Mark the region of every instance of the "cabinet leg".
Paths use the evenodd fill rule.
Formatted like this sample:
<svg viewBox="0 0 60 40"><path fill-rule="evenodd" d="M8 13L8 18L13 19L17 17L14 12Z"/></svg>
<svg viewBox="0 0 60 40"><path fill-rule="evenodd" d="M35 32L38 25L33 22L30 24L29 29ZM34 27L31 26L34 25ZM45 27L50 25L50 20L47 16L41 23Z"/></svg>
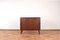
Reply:
<svg viewBox="0 0 60 40"><path fill-rule="evenodd" d="M21 35L23 31L21 29Z"/></svg>
<svg viewBox="0 0 60 40"><path fill-rule="evenodd" d="M40 34L40 30L38 30L39 35Z"/></svg>

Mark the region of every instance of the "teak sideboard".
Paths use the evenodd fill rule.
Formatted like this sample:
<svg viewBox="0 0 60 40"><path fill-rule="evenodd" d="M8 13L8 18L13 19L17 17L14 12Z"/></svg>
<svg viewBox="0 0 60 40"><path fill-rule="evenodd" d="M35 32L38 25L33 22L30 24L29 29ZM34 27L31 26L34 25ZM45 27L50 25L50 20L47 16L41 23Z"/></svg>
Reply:
<svg viewBox="0 0 60 40"><path fill-rule="evenodd" d="M38 31L40 35L40 17L21 17L20 20L20 29L22 34L23 30L38 30Z"/></svg>

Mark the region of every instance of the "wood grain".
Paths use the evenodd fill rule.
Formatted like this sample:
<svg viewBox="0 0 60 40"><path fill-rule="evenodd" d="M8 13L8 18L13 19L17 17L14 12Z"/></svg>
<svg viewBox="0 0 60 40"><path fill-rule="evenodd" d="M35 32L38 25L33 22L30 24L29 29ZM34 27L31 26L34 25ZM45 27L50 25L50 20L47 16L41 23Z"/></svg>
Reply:
<svg viewBox="0 0 60 40"><path fill-rule="evenodd" d="M60 40L60 31L41 31L41 32L40 36L37 31L24 31L23 34L20 34L20 31L9 31L5 30L7 31L0 31L0 40Z"/></svg>

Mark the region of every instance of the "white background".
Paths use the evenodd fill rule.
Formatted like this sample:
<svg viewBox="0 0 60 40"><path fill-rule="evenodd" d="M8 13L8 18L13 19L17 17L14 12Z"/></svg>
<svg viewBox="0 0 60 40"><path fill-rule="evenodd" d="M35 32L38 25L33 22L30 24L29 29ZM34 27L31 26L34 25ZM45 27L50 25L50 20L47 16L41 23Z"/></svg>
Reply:
<svg viewBox="0 0 60 40"><path fill-rule="evenodd" d="M60 0L0 0L0 29L19 29L20 27L20 17L41 17L41 29L60 29Z"/></svg>

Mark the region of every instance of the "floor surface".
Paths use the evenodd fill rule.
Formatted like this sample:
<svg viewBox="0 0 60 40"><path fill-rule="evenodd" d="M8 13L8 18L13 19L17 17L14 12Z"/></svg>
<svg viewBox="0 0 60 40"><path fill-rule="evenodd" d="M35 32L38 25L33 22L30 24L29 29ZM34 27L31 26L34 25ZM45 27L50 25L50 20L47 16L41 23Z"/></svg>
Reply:
<svg viewBox="0 0 60 40"><path fill-rule="evenodd" d="M41 31L41 35L40 33L39 35L37 31L25 31L21 34L20 35L20 31L0 31L0 40L60 40L60 31Z"/></svg>

